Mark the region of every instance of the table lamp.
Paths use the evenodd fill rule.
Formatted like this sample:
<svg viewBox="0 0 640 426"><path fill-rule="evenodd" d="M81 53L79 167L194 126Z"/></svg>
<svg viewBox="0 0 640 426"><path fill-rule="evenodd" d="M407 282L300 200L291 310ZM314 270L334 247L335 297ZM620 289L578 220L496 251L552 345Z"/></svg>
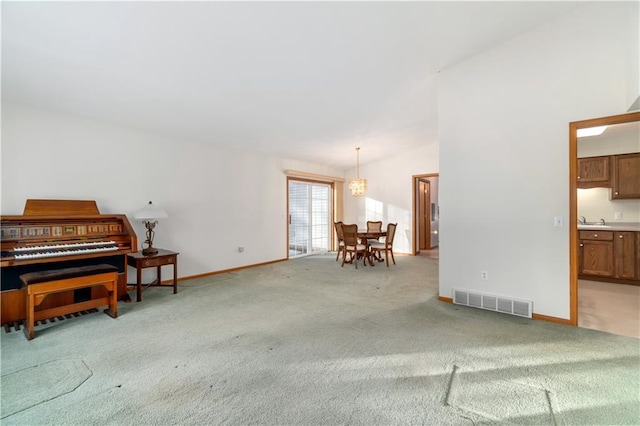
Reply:
<svg viewBox="0 0 640 426"><path fill-rule="evenodd" d="M154 229L159 219L163 219L168 218L168 214L162 209L154 205L150 202L134 214L134 219L140 219L147 229L146 236L146 240L143 244L148 246L142 250L143 255L148 256L154 255L158 253L158 249L153 247L153 239L155 234Z"/></svg>

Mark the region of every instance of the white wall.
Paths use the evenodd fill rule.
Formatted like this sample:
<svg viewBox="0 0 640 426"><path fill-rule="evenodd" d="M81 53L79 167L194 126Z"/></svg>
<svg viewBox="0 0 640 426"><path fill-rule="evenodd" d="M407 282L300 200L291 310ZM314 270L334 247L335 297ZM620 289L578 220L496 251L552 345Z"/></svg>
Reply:
<svg viewBox="0 0 640 426"><path fill-rule="evenodd" d="M342 171L297 161L260 155L242 150L223 148L186 140L178 140L83 118L52 113L11 104L2 104L2 215L21 214L27 198L96 200L101 213L127 214L141 244L145 234L143 225L132 219L134 213L150 200L167 211L170 217L157 225L154 246L179 251L179 277L189 276L286 258L286 177L282 170L291 169L342 177ZM239 253L237 247L243 245L246 251Z"/></svg>
<svg viewBox="0 0 640 426"><path fill-rule="evenodd" d="M635 52L635 55L629 56L627 63L627 73L626 77L627 91L626 89L627 98L626 103L628 107L625 111L630 110L634 104L633 110L637 110L640 91L640 61L638 58L638 52L640 52L640 12L638 9L638 3L636 0L635 6L631 6L628 13L625 17L625 21L623 27L626 31L626 42L625 47L628 52Z"/></svg>
<svg viewBox="0 0 640 426"><path fill-rule="evenodd" d="M438 146L437 141L425 141L425 146L404 152L394 152L393 147L389 147L389 158L360 166L360 177L367 179L368 189L365 197L353 197L348 188L348 180L356 178L356 169L347 170L346 177L344 201L345 210L344 219L345 223L357 223L359 227L366 228L366 220L382 220L385 225L390 222L398 224L394 244L394 252L401 253L412 253L412 238L413 226L411 222L413 175L433 173L438 173ZM372 215L371 209L375 209L380 211L382 215Z"/></svg>
<svg viewBox="0 0 640 426"><path fill-rule="evenodd" d="M569 319L569 230L566 222L569 214L569 122L622 113L628 108L629 61L638 61L638 50L629 50L628 36L637 28L629 28L628 14L638 13L636 3L599 3L526 33L483 54L441 72L439 94L440 184L440 296L452 297L452 289L460 288L533 300L535 313L565 319ZM564 216L565 228L554 228L554 216ZM480 271L488 271L488 281L480 280Z"/></svg>
<svg viewBox="0 0 640 426"><path fill-rule="evenodd" d="M602 218L608 223L613 224L617 222L621 223L640 222L640 200L635 199L619 200L609 200L611 188L591 188L589 189L578 189L577 198L577 212L578 216L584 216L588 222L597 222ZM621 213L621 219L615 219L615 213Z"/></svg>

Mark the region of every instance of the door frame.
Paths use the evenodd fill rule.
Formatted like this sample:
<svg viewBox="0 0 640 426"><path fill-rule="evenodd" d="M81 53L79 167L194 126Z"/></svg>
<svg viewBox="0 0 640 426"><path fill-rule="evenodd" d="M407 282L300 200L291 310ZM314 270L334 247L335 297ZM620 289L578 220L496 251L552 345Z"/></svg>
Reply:
<svg viewBox="0 0 640 426"><path fill-rule="evenodd" d="M570 307L570 313L569 324L576 326L578 325L578 231L577 222L578 218L577 213L577 161L578 157L577 150L577 130L579 129L607 125L612 125L640 121L640 112L631 112L618 115L602 117L598 118L578 121L569 123L569 189L569 215L570 279L569 285Z"/></svg>
<svg viewBox="0 0 640 426"><path fill-rule="evenodd" d="M334 235L335 234L333 225L335 216L336 198L336 193L335 195L336 187L335 182L332 181L318 180L308 178L291 176L287 176L286 183L286 260L290 259L289 252L289 230L290 222L289 199L289 182L293 180L294 181L304 182L318 184L328 186L330 187L329 194L330 192L329 221L328 225L329 239L329 251L335 246Z"/></svg>
<svg viewBox="0 0 640 426"><path fill-rule="evenodd" d="M430 173L428 174L424 174L412 175L412 208L411 213L412 235L412 249L411 254L415 256L415 255L421 251L415 247L417 247L416 242L419 237L417 234L418 230L417 223L418 220L417 215L417 201L416 196L418 189L419 185L419 181L426 178L439 177L439 173ZM439 188L438 191L439 194Z"/></svg>

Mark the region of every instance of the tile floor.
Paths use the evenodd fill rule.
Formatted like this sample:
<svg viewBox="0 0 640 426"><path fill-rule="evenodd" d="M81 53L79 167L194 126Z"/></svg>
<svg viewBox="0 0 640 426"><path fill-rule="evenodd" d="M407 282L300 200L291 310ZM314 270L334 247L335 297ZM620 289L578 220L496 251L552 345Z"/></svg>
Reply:
<svg viewBox="0 0 640 426"><path fill-rule="evenodd" d="M578 326L603 331L614 334L640 338L640 286L582 280L578 280Z"/></svg>

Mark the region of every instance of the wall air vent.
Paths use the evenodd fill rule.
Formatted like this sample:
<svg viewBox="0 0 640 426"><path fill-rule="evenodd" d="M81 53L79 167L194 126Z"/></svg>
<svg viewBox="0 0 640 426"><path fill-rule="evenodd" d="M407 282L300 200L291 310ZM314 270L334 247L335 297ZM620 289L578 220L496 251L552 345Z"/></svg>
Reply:
<svg viewBox="0 0 640 426"><path fill-rule="evenodd" d="M533 302L529 301L500 296L492 295L476 292L472 292L465 290L453 289L453 303L456 304L478 308L495 311L528 318L532 318L532 308Z"/></svg>

